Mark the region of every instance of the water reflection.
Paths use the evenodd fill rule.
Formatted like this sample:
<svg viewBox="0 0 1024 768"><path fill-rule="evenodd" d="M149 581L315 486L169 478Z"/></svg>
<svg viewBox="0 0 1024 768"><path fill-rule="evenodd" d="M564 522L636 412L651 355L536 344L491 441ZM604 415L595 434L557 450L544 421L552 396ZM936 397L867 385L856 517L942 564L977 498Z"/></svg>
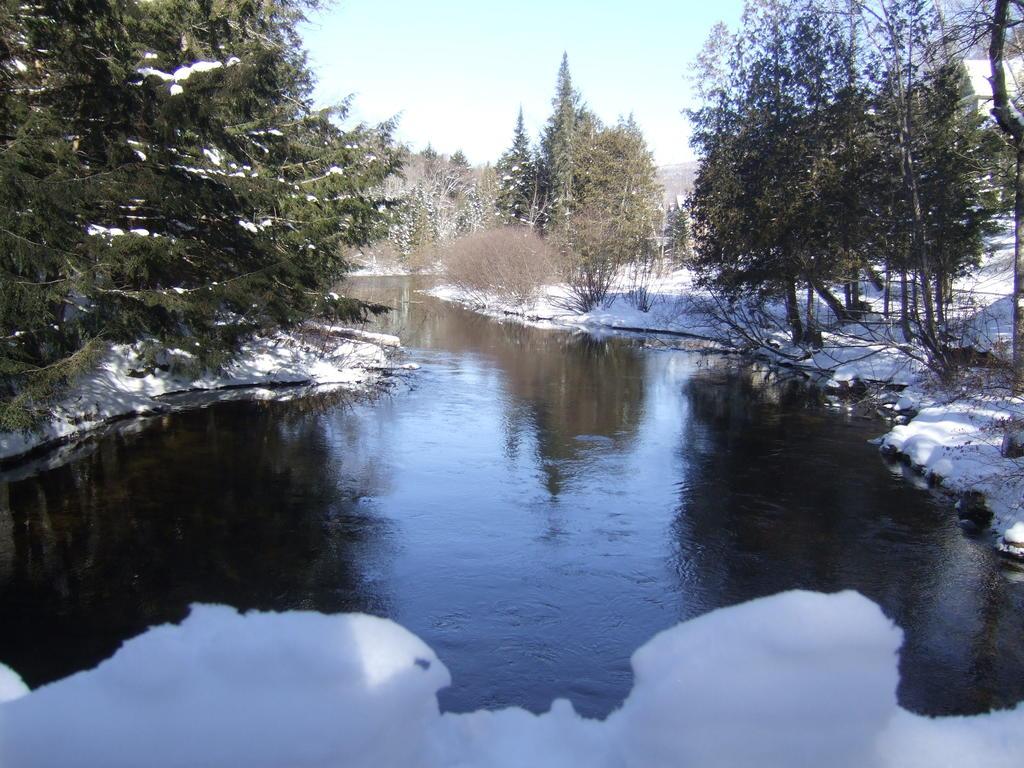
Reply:
<svg viewBox="0 0 1024 768"><path fill-rule="evenodd" d="M151 422L144 430L106 435L74 463L0 485L0 657L35 684L90 666L147 625L180 618L191 601L218 601L242 607L367 611L394 618L429 642L452 672L455 685L442 693L442 706L458 711L515 704L543 712L554 697L569 697L583 714L601 717L616 707L632 686L628 656L657 631L710 609L785 589L859 589L906 628L901 701L922 712L970 712L1024 698L1024 584L1009 579L987 543L964 537L947 508L885 467L867 441L881 426L827 412L800 383L767 381L762 372L725 366L701 355L647 350L623 338L605 341L480 317L417 293L417 280L362 280L361 295L396 307L381 329L400 333L419 371L375 404L316 398L293 403L231 404Z"/></svg>
<svg viewBox="0 0 1024 768"><path fill-rule="evenodd" d="M0 636L0 657L34 686L90 666L114 652L119 643L150 625L183 618L191 602L220 602L246 609L386 610L373 585L355 567L361 550L386 546L387 527L362 512L354 489L342 487L319 420L298 414L289 419L284 409L232 404L175 416L136 433L123 430L101 441L91 454L77 462L19 482L0 484L0 597L4 629ZM372 476L362 475L363 494L378 492Z"/></svg>
<svg viewBox="0 0 1024 768"><path fill-rule="evenodd" d="M905 629L906 639L901 654L901 703L928 715L980 711L1013 704L1024 697L1024 683L1018 671L1024 668L1024 599L1000 574L1005 566L993 552L989 541L971 541L959 531L947 504L922 503L921 492L904 482L899 473L879 472L878 459L866 441L879 426L854 419L843 420L808 406L804 387L796 381L767 387L756 370L713 372L688 380L684 389L692 413L681 449L691 459L694 481L682 490L675 528L677 570L683 590L695 597L692 607L697 612L792 588L824 590L855 589L881 604L886 613Z"/></svg>

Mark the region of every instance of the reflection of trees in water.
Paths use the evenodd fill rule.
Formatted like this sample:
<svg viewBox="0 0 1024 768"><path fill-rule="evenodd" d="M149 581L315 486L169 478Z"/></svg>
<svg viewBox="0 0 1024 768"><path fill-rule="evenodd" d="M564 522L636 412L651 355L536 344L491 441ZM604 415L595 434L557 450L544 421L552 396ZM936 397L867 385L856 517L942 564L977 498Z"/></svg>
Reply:
<svg viewBox="0 0 1024 768"><path fill-rule="evenodd" d="M508 446L518 445L522 434L532 434L548 492L558 496L572 471L572 463L586 459L590 445L579 437L604 437L620 450L633 441L642 416L645 384L643 360L636 347L622 340L598 341L587 335L536 329L516 323L497 323L492 320L473 316L462 319L446 336L447 346L454 342L462 349L484 355L501 369L503 385L507 394L505 425Z"/></svg>
<svg viewBox="0 0 1024 768"><path fill-rule="evenodd" d="M715 371L693 377L684 388L690 412L681 449L690 468L675 523L676 568L691 614L794 588L830 591L853 588L874 600L906 631L906 643L901 652L900 699L904 706L931 714L976 712L1024 698L1024 653L1018 641L1024 634L1024 598L1001 580L991 547L966 540L953 523L947 503L938 504L886 470L866 439L883 431L882 423L846 422L809 402L801 382L765 382L758 372L741 368L735 372Z"/></svg>
<svg viewBox="0 0 1024 768"><path fill-rule="evenodd" d="M125 640L151 625L183 618L191 602L219 602L245 609L381 610L380 601L360 573L360 563L384 532L340 486L339 471L319 420L296 414L282 420L275 409L230 404L171 417L169 429L155 428L105 439L89 457L39 476L0 486L0 515L11 523L0 527L0 611L6 629L0 635L0 658L35 685L95 664Z"/></svg>
<svg viewBox="0 0 1024 768"><path fill-rule="evenodd" d="M391 333L403 327L403 345L429 350L438 348L461 355L481 356L500 368L508 399L505 405L506 454L518 456L525 433L533 435L546 486L551 495L558 495L572 473L572 462L585 459L591 446L576 438L590 436L608 438L616 448L624 448L634 439L643 414L645 383L643 353L632 343L624 339L597 340L589 335L540 329L512 321L500 322L410 290L426 284L405 279L385 278L353 281L351 294L399 308L380 328Z"/></svg>

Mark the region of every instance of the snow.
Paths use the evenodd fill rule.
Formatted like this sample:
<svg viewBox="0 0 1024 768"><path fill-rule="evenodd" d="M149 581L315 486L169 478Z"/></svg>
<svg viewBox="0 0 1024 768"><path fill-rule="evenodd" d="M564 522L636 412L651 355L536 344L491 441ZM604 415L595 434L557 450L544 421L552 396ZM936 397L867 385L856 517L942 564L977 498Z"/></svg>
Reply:
<svg viewBox="0 0 1024 768"><path fill-rule="evenodd" d="M165 82L174 81L174 75L173 75L151 67L138 68L137 72L145 77L157 77Z"/></svg>
<svg viewBox="0 0 1024 768"><path fill-rule="evenodd" d="M356 257L357 268L347 274L351 276L401 276L411 274L410 270L402 264L395 260L379 259L374 253L366 254L359 253Z"/></svg>
<svg viewBox="0 0 1024 768"><path fill-rule="evenodd" d="M186 81L195 73L209 72L225 66L229 67L240 62L236 57L230 57L226 63L218 61L208 61L202 60L178 67L172 74L152 67L141 67L135 71L144 77L156 77L165 82L170 82L169 92L171 96L180 95L185 91L181 83ZM155 54L146 53L143 58L148 60L157 58Z"/></svg>
<svg viewBox="0 0 1024 768"><path fill-rule="evenodd" d="M1008 544L1016 546L1024 546L1024 522L1017 522L1005 532L1003 537L1005 542Z"/></svg>
<svg viewBox="0 0 1024 768"><path fill-rule="evenodd" d="M218 166L223 166L223 155L220 151L216 149L204 148L202 151L205 157Z"/></svg>
<svg viewBox="0 0 1024 768"><path fill-rule="evenodd" d="M1024 520L1018 520L1004 532L998 546L1001 551L1008 555L1019 558L1024 559Z"/></svg>
<svg viewBox="0 0 1024 768"><path fill-rule="evenodd" d="M193 73L200 72L205 72L220 68L224 65L218 61L197 61L190 65L185 65L180 67L173 73L172 78L177 82L181 82L190 78Z"/></svg>
<svg viewBox="0 0 1024 768"><path fill-rule="evenodd" d="M28 693L13 673L0 666L0 683L8 701L0 705L0 763L11 768L75 765L178 767L216 765L325 767L586 766L590 768L631 768L635 766L828 766L867 768L943 766L999 768L1020 765L1024 754L1024 707L972 717L925 718L897 706L898 654L903 635L873 603L856 593L789 592L713 612L662 632L633 654L634 687L622 707L603 721L581 718L567 701L557 699L546 714L535 715L518 708L457 714L440 713L436 693L451 682L447 668L425 643L392 621L363 615L328 615L306 612L240 614L230 607L197 605L180 625L162 625L126 642L112 658L91 669Z"/></svg>
<svg viewBox="0 0 1024 768"><path fill-rule="evenodd" d="M9 701L20 698L29 693L29 689L15 672L4 665L0 664L0 704Z"/></svg>
<svg viewBox="0 0 1024 768"><path fill-rule="evenodd" d="M980 102L990 102L992 98L992 86L990 80L992 76L992 67L989 59L966 59L963 63L967 72L967 84L973 97ZM1019 91L1019 81L1024 72L1024 60L1018 59L1003 62L1004 72L1007 84L1007 88L1011 95Z"/></svg>
<svg viewBox="0 0 1024 768"><path fill-rule="evenodd" d="M64 398L55 404L53 418L36 433L0 432L0 460L15 458L44 445L75 438L119 417L157 413L169 410L168 404L160 399L172 394L197 390L214 391L229 388L292 385L359 387L369 385L378 370L389 367L387 350L401 346L397 337L329 326L309 324L314 337L280 333L267 337L257 337L243 345L236 360L219 373L206 373L196 378L157 369L140 376L135 374L142 365L136 346L115 345L93 371L81 378ZM176 355L166 353L159 362L170 363Z"/></svg>

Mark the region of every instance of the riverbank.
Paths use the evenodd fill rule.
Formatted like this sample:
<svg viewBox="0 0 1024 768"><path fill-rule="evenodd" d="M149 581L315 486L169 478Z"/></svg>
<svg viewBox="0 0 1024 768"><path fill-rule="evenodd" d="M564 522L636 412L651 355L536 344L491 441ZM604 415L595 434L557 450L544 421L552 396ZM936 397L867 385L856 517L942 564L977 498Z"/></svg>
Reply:
<svg viewBox="0 0 1024 768"><path fill-rule="evenodd" d="M207 372L195 378L179 372L192 357L188 350L167 350L155 368L144 368L136 345L117 345L111 348L92 372L82 377L54 406L52 418L33 433L0 433L0 462L13 462L36 452L77 439L113 421L131 416L157 414L169 410L168 397L193 392L230 393L233 399L267 400L284 397L296 387L307 386L369 390L392 365L391 358L401 342L394 336L319 324L309 324L295 331L256 338L243 345L236 360L217 373Z"/></svg>
<svg viewBox="0 0 1024 768"><path fill-rule="evenodd" d="M1024 460L1002 456L1003 435L1024 421L1024 400L1011 394L999 380L999 359L1006 354L1011 336L1012 264L1008 248L998 247L973 274L956 282L959 344L991 362L990 368L965 371L964 377L952 384L942 382L926 367L924 351L900 341L899 329L883 319L884 294L865 282L862 296L871 308L870 320L843 324L833 323L823 330L821 349L809 350L791 343L782 304L726 305L698 285L692 272L684 268L657 276L647 286L649 305L645 311L637 307L627 275L620 276L604 305L584 314L567 308L568 289L558 285L545 286L534 301L522 304L444 284L430 291L432 295L493 317L513 317L533 325L581 330L596 334L622 332L691 338L720 350L746 353L819 378L826 387L838 393L853 393L878 399L878 411L896 423L879 441L881 450L904 461L935 484L959 499L963 515L983 522L989 515L1002 552L1024 558ZM816 306L817 317L827 317L827 307Z"/></svg>

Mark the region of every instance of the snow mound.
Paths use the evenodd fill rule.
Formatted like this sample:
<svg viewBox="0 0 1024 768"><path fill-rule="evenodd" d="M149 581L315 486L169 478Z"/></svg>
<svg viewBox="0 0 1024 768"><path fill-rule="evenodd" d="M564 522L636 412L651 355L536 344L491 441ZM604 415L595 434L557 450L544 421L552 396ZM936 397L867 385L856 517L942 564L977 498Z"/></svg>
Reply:
<svg viewBox="0 0 1024 768"><path fill-rule="evenodd" d="M0 666L0 688L10 700L0 706L0 764L7 766L268 766L585 766L589 768L643 766L1020 766L1023 756L1024 708L977 717L928 719L901 710L896 704L897 657L903 634L867 599L851 591L832 595L791 592L710 613L659 634L634 654L635 687L623 707L604 721L582 719L564 699L540 716L518 709L441 715L435 693L451 682L446 669L429 646L393 622L363 615L324 615L308 612L239 614L226 606L195 606L183 624L157 627L130 641L101 666L26 694L12 672Z"/></svg>
<svg viewBox="0 0 1024 768"><path fill-rule="evenodd" d="M636 689L616 715L629 765L778 765L857 766L870 765L876 735L882 731L897 708L895 691L898 684L896 657L903 633L888 621L877 606L853 591L830 595L796 592L709 614L656 636L632 656Z"/></svg>
<svg viewBox="0 0 1024 768"><path fill-rule="evenodd" d="M197 605L181 626L163 625L127 642L110 661L5 704L0 711L0 764L7 766L243 766L249 768L291 766L413 766L422 764L431 728L440 720L435 692L450 683L448 672L426 644L393 622L365 615L328 616L310 612L239 614L229 607Z"/></svg>

